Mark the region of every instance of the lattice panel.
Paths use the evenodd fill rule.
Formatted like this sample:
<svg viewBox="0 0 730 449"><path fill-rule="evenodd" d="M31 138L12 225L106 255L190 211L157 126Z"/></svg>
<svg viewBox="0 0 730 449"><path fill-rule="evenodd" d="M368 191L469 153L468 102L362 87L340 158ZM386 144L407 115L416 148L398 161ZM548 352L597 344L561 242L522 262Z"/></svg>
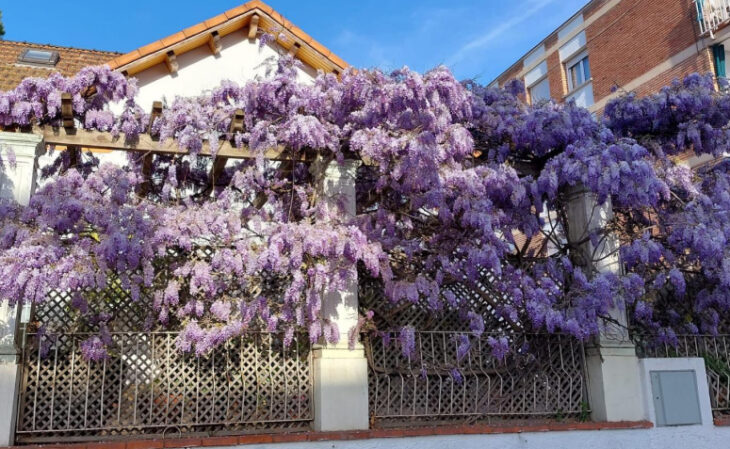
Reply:
<svg viewBox="0 0 730 449"><path fill-rule="evenodd" d="M376 425L384 426L423 423L428 424L439 421L491 421L504 419L567 418L582 419L587 417L588 409L583 345L570 337L555 335L512 335L510 345L511 351L502 362L494 357L485 335L479 338L470 335L471 347L463 356L458 358L456 336L460 333L428 331L416 333L416 352L410 357L404 356L396 334L386 334L365 339L369 363L369 395L371 416Z"/></svg>
<svg viewBox="0 0 730 449"><path fill-rule="evenodd" d="M468 322L463 315L463 310L470 310L482 316L487 329L494 332L504 331L503 319L497 317L489 301L496 303L503 301L498 293L494 292L491 287L494 279L490 273L484 272L481 279L472 286L461 284L454 284L448 287L454 294L463 306L456 308L447 305L445 309L439 312L435 312L428 305L424 298L415 303L405 302L394 304L385 297L382 285L378 280L368 278L366 274L361 272L359 287L359 306L362 314L371 309L374 313L374 320L378 329L387 330L399 329L406 325L422 331L468 331Z"/></svg>
<svg viewBox="0 0 730 449"><path fill-rule="evenodd" d="M134 301L131 297L130 292L122 287L120 277L112 273L107 273L108 279L108 288L101 290L85 290L80 293L88 303L95 314L106 312L112 317L108 324L111 331L122 332L148 331L146 324L150 322L155 323L155 319L147 320L154 316L151 306L155 300L148 290L142 289L138 300ZM94 329L86 328L83 320L77 320L77 311L71 307L72 293L67 291L54 291L49 292L46 301L33 305L32 321L39 325L44 325L50 333L83 332L93 331ZM174 250L168 250L167 259L158 260L154 263L159 264L158 273L164 277L166 268L171 260L189 255L179 253ZM193 251L196 257L211 259L213 254L213 249L206 247L198 247ZM128 273L131 277L142 273ZM164 330L180 330L168 327Z"/></svg>
<svg viewBox="0 0 730 449"><path fill-rule="evenodd" d="M38 345L28 345L24 353L24 369L16 436L20 442L56 441L131 434L152 434L241 431L265 428L308 428L312 417L311 348L307 338L297 337L290 347L284 348L280 334L258 333L232 340L205 357L182 355L175 346L176 333L150 333L114 332L113 355L103 362L87 362L79 356L78 344L87 334L57 334L46 357L41 357Z"/></svg>
<svg viewBox="0 0 730 449"><path fill-rule="evenodd" d="M677 339L677 345L659 344L655 337L641 336L633 336L639 357L704 357L712 410L717 415L730 414L730 335L679 335Z"/></svg>
<svg viewBox="0 0 730 449"><path fill-rule="evenodd" d="M111 330L120 332L131 331L139 331L143 329L145 320L150 314L150 306L154 300L143 291L138 301L133 301L128 292L121 288L118 280L115 280L108 289L100 291L86 291L82 294L88 302L94 305L94 310L98 312L108 312L113 318L109 324ZM76 312L71 306L71 293L64 291L51 291L46 301L33 305L32 321L45 326L51 333L60 332L85 332L91 330L84 328L72 328L79 324L75 316Z"/></svg>

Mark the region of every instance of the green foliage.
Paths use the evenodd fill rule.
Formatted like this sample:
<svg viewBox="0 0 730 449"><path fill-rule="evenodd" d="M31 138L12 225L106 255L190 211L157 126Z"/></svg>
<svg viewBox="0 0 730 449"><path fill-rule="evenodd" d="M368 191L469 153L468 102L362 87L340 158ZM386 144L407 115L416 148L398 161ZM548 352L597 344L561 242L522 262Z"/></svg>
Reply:
<svg viewBox="0 0 730 449"><path fill-rule="evenodd" d="M704 358L706 367L712 371L716 373L723 379L730 379L730 364L726 361L713 355L705 352L702 356Z"/></svg>
<svg viewBox="0 0 730 449"><path fill-rule="evenodd" d="M581 409L579 417L579 421L582 422L586 422L590 420L590 410L589 405L587 401L582 401L580 405L581 405Z"/></svg>
<svg viewBox="0 0 730 449"><path fill-rule="evenodd" d="M704 359L706 367L709 372L715 373L718 377L717 382L718 380L720 391L730 389L730 361L720 358L708 353L701 354ZM713 408L716 404L714 403L716 399L713 399Z"/></svg>
<svg viewBox="0 0 730 449"><path fill-rule="evenodd" d="M2 21L2 11L0 11L0 39L2 39L5 33L4 27Z"/></svg>

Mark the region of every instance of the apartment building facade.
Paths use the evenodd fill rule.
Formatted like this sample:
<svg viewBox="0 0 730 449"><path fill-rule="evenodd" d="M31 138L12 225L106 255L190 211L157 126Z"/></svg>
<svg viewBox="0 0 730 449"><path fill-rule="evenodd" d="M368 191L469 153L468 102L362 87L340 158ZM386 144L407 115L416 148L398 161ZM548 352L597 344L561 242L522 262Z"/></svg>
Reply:
<svg viewBox="0 0 730 449"><path fill-rule="evenodd" d="M690 73L712 73L719 77L725 77L725 52L730 50L730 0L591 0L578 12L495 79L492 85L501 85L512 79L524 80L526 100L532 103L549 98L559 102L571 100L599 114L608 101L624 91L633 91L641 95L653 93L676 78L681 78Z"/></svg>

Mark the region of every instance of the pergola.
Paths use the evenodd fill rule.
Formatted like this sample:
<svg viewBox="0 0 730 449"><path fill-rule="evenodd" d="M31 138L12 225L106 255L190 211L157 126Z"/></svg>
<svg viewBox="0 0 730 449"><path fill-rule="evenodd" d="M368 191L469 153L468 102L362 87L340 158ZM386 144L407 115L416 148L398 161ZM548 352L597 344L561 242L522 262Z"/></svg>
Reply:
<svg viewBox="0 0 730 449"><path fill-rule="evenodd" d="M253 0L171 35L115 58L108 63L109 67L128 77L133 77L155 66L164 65L170 76L176 77L180 68L179 57L195 49L207 47L211 54L219 58L223 49L222 39L228 36L242 36L252 42L263 33L270 34L276 45L288 54L315 70L338 75L348 67L347 63L269 6L259 0ZM47 147L59 147L74 151L110 150L140 153L145 169L150 169L152 154L184 155L188 153L173 139L162 141L151 131L154 120L162 114L163 101L153 101L150 110L150 120L145 133L129 140L123 133L115 137L112 133L85 129L76 126L73 113L72 98L70 94L63 94L61 112L62 126L0 127L0 131L30 133L40 136ZM216 179L225 166L228 159L242 159L260 156L245 147L239 148L232 141L222 140L218 146L209 179ZM294 152L282 146L264 151L263 157L270 160L309 160L313 155L306 152ZM233 115L229 131L230 135L243 130L243 110L236 110ZM210 145L205 141L199 155L211 156Z"/></svg>

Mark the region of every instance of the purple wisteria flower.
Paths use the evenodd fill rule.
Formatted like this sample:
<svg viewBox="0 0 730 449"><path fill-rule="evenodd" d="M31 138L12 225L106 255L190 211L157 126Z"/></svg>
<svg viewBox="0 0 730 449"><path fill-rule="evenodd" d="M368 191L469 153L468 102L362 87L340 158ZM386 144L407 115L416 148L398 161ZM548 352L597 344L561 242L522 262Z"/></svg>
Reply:
<svg viewBox="0 0 730 449"><path fill-rule="evenodd" d="M498 361L503 362L507 356L510 352L510 347L509 340L505 337L488 337L487 342L491 349L492 354Z"/></svg>
<svg viewBox="0 0 730 449"><path fill-rule="evenodd" d="M46 178L26 207L0 199L0 301L37 303L46 301L51 290L70 292L74 319L98 334L81 343L84 356L96 360L104 358L115 316L102 302L76 292L124 290L132 307L149 307L149 328L180 330L178 348L204 355L229 340L253 331L283 332L288 346L301 331L313 342L334 342L348 334L354 342L359 331L340 329L324 314L327 295L349 289L357 280L376 280L392 304L421 308L434 315L455 311L471 334L533 332L565 333L583 340L599 332L602 320L616 307L627 310L631 327L671 344L682 332L730 332L730 230L730 162L719 160L693 171L678 162L685 155L721 157L730 150L730 94L715 91L711 76L692 75L644 98L629 92L608 103L599 119L572 103L527 105L521 100L525 87L516 81L500 89L460 82L443 66L421 74L405 68L388 73L377 70L346 70L338 76L322 73L311 83L299 82L294 59L283 56L267 79L229 81L199 96L172 99L151 126L162 142L174 140L181 154L154 154L147 160L131 153L125 167L101 162L93 156L64 151L42 172ZM106 67L88 67L73 77L27 78L11 91L0 92L0 126L60 125L61 92L71 93L77 126L134 141L150 121L136 101L136 82ZM577 230L566 218L576 191L593 199L604 214L600 228ZM355 215L350 214L352 199L330 194L333 172L346 172L345 159L361 160L355 174ZM230 161L211 174L215 159L200 153L206 144L214 155L224 140L253 152L250 159ZM417 328L404 325L396 338L407 356L415 355ZM503 361L510 351L509 337L489 338L492 355ZM292 160L274 162L264 155L286 147ZM231 133L231 119L238 109L244 112L243 129ZM623 269L603 269L607 247ZM468 338L456 337L460 358L469 352ZM1 170L13 162L12 154L3 148Z"/></svg>

